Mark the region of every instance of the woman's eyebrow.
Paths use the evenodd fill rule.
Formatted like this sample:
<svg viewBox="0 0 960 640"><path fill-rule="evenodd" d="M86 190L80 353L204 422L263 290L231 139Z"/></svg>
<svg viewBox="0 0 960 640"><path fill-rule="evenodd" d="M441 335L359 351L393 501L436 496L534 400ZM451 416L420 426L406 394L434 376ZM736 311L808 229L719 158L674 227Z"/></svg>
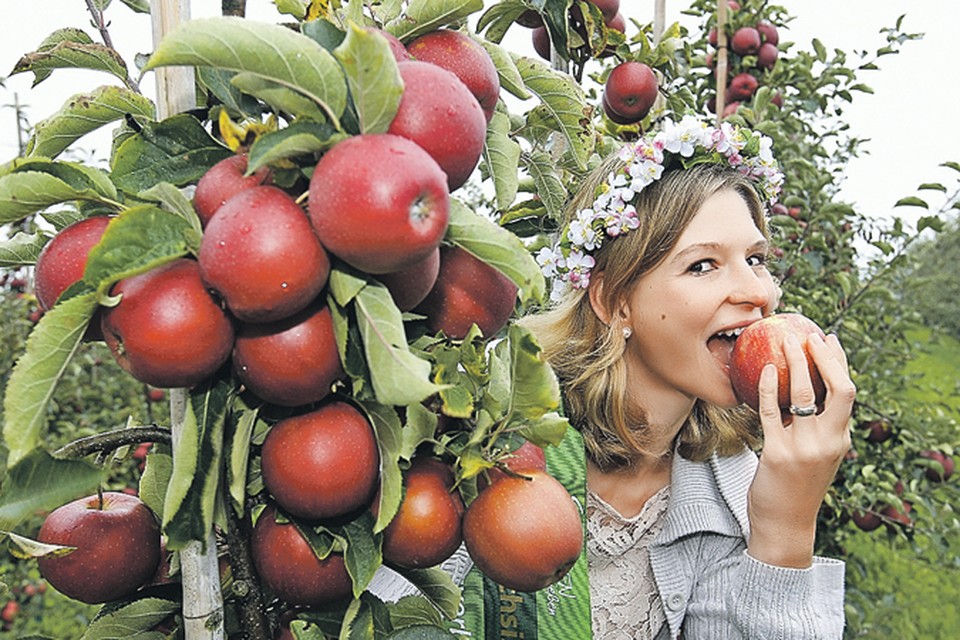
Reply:
<svg viewBox="0 0 960 640"><path fill-rule="evenodd" d="M722 248L721 243L715 242L703 242L691 245L678 252L670 261L671 263L684 262L688 255L706 251L716 251ZM764 239L759 239L754 243L747 247L747 253L764 252L769 250L770 244L768 240Z"/></svg>

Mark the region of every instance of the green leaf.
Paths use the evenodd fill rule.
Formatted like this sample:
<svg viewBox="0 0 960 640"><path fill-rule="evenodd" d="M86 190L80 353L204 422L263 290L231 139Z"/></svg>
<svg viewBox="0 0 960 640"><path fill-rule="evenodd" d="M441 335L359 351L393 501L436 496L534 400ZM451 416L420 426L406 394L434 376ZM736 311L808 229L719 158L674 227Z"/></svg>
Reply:
<svg viewBox="0 0 960 640"><path fill-rule="evenodd" d="M147 63L145 71L161 66L177 65L213 67L254 74L303 94L319 105L334 126L339 127L339 118L346 106L347 90L343 72L331 54L309 37L282 26L233 17L218 17L187 21L164 38Z"/></svg>
<svg viewBox="0 0 960 640"><path fill-rule="evenodd" d="M123 4L127 6L138 13L150 14L150 0L120 0Z"/></svg>
<svg viewBox="0 0 960 640"><path fill-rule="evenodd" d="M411 0L404 14L391 20L385 25L385 29L405 42L449 24L455 23L483 9L483 0Z"/></svg>
<svg viewBox="0 0 960 640"><path fill-rule="evenodd" d="M52 162L44 160L32 160L26 162L13 172L0 177L0 224L17 222L30 215L53 205L78 200L96 202L111 207L118 206L114 199L117 195L96 179L95 169L86 168L70 163Z"/></svg>
<svg viewBox="0 0 960 640"><path fill-rule="evenodd" d="M430 364L410 351L405 334L401 315L386 287L376 283L370 283L360 290L354 301L356 313L374 391L379 402L388 405L407 405L419 402L439 391L439 387L430 382Z"/></svg>
<svg viewBox="0 0 960 640"><path fill-rule="evenodd" d="M448 573L438 567L423 569L398 569L398 572L419 589L427 599L434 606L447 618L455 618L460 602L461 592Z"/></svg>
<svg viewBox="0 0 960 640"><path fill-rule="evenodd" d="M819 39L814 38L812 41L812 46L814 47L817 59L820 63L826 62L827 57L827 53L826 49L822 43Z"/></svg>
<svg viewBox="0 0 960 640"><path fill-rule="evenodd" d="M235 74L231 81L232 85L245 94L253 96L268 104L274 111L318 122L326 122L327 118L321 107L312 100L302 94L279 83L262 77L256 74L244 72Z"/></svg>
<svg viewBox="0 0 960 640"><path fill-rule="evenodd" d="M146 190L161 182L168 182L180 187L195 182L214 164L232 155L232 151L211 137L199 120L188 114L179 114L158 123L147 122L139 132L122 142L115 152L111 162L111 178L118 188L133 194Z"/></svg>
<svg viewBox="0 0 960 640"><path fill-rule="evenodd" d="M191 202L180 189L170 183L162 182L136 195L139 199L160 203L162 209L178 215L188 222L190 226L196 233L198 238L202 233L202 224Z"/></svg>
<svg viewBox="0 0 960 640"><path fill-rule="evenodd" d="M0 268L14 268L25 265L33 265L43 248L51 238L38 233L30 234L20 231L11 238L0 241Z"/></svg>
<svg viewBox="0 0 960 640"><path fill-rule="evenodd" d="M16 64L10 75L26 72L34 72L34 87L56 69L71 68L103 71L111 74L123 81L128 79L126 64L121 56L113 49L104 45L64 40L47 49L26 54Z"/></svg>
<svg viewBox="0 0 960 640"><path fill-rule="evenodd" d="M44 314L28 338L25 352L16 363L7 384L4 399L4 435L9 451L8 464L14 464L42 442L42 434L47 418L47 407L59 382L78 347L97 305L95 295L90 293L60 302Z"/></svg>
<svg viewBox="0 0 960 640"><path fill-rule="evenodd" d="M528 173L534 181L536 192L551 217L558 220L562 218L563 211L567 197L567 191L557 174L555 160L547 153L540 150L527 155L525 165Z"/></svg>
<svg viewBox="0 0 960 640"><path fill-rule="evenodd" d="M937 232L942 232L945 227L944 221L938 216L921 216L917 223L917 231L920 232L928 228L932 229Z"/></svg>
<svg viewBox="0 0 960 640"><path fill-rule="evenodd" d="M368 283L368 280L354 271L340 268L332 268L329 279L329 287L337 304L344 307L350 303Z"/></svg>
<svg viewBox="0 0 960 640"><path fill-rule="evenodd" d="M309 155L327 150L343 138L343 134L337 133L329 124L298 121L283 129L262 136L251 146L248 158L248 172L254 172L265 165L292 158Z"/></svg>
<svg viewBox="0 0 960 640"><path fill-rule="evenodd" d="M252 437L259 417L259 409L244 406L231 415L227 423L226 448L226 480L236 513L242 514L245 508L247 478Z"/></svg>
<svg viewBox="0 0 960 640"><path fill-rule="evenodd" d="M569 420L555 412L550 412L536 419L527 422L518 430L519 434L537 446L544 447L549 445L558 446L563 439L569 426Z"/></svg>
<svg viewBox="0 0 960 640"><path fill-rule="evenodd" d="M0 494L0 530L10 531L25 519L37 513L52 510L66 503L94 492L104 477L106 471L85 461L56 459L42 449L33 449L9 466Z"/></svg>
<svg viewBox="0 0 960 640"><path fill-rule="evenodd" d="M945 193L949 190L942 184L938 183L922 183L918 188L918 190L933 190Z"/></svg>
<svg viewBox="0 0 960 640"><path fill-rule="evenodd" d="M438 611L423 598L415 595L401 597L397 602L388 605L390 618L394 628L399 629L415 626L424 625L440 626L443 620Z"/></svg>
<svg viewBox="0 0 960 640"><path fill-rule="evenodd" d="M500 44L509 28L514 25L518 17L530 8L519 0L502 0L491 5L478 20L476 28L478 32L486 31L485 38L489 41Z"/></svg>
<svg viewBox="0 0 960 640"><path fill-rule="evenodd" d="M396 114L404 91L404 86L394 57L387 41L382 35L366 31L351 22L345 39L333 52L343 67L360 123L360 132L364 134L386 133Z"/></svg>
<svg viewBox="0 0 960 640"><path fill-rule="evenodd" d="M516 197L519 183L518 170L521 148L519 144L510 136L510 117L504 113L497 111L493 115L487 129L486 140L483 151L483 155L486 165L494 183L497 205L501 209L506 209L511 205Z"/></svg>
<svg viewBox="0 0 960 640"><path fill-rule="evenodd" d="M190 391L183 422L176 431L173 447L174 467L163 510L163 530L168 538L168 548L177 551L192 541L206 542L208 532L212 530L219 483L226 416L233 387L227 380L214 380Z"/></svg>
<svg viewBox="0 0 960 640"><path fill-rule="evenodd" d="M914 196L902 198L895 203L894 207L903 206L916 206L928 209L929 205L925 201L918 197Z"/></svg>
<svg viewBox="0 0 960 640"><path fill-rule="evenodd" d="M36 124L32 136L27 145L27 155L38 156L55 157L81 137L110 123L123 119L128 115L149 119L155 118L155 107L153 102L140 94L128 89L114 86L102 86L87 94L77 94L70 98L56 114Z"/></svg>
<svg viewBox="0 0 960 640"><path fill-rule="evenodd" d="M587 103L582 87L569 75L553 70L548 66L532 58L515 56L517 67L527 88L541 100L557 131L561 133L574 160L580 169L586 169L587 161L594 149L595 139L591 116L592 108Z"/></svg>
<svg viewBox="0 0 960 640"><path fill-rule="evenodd" d="M150 205L142 205L125 211L109 223L99 243L92 248L88 256L84 274L84 282L98 291L101 299L107 296L112 285L120 279L141 273L185 255L199 246L199 239L190 223L180 216Z"/></svg>
<svg viewBox="0 0 960 640"><path fill-rule="evenodd" d="M401 423L394 409L371 402L360 403L369 417L376 433L381 461L380 488L380 501L377 521L373 528L374 532L382 532L396 514L402 498L402 475L399 465L399 458L402 446Z"/></svg>
<svg viewBox="0 0 960 640"><path fill-rule="evenodd" d="M147 457L145 468L139 484L139 498L155 513L162 513L165 501L167 488L173 471L173 458L170 454L151 451Z"/></svg>
<svg viewBox="0 0 960 640"><path fill-rule="evenodd" d="M77 547L53 544L47 544L18 535L12 532L5 532L13 543L10 549L11 554L18 559L25 559L45 557L63 557L75 551Z"/></svg>
<svg viewBox="0 0 960 640"><path fill-rule="evenodd" d="M102 609L86 629L81 640L148 640L156 627L168 617L180 611L180 602L155 596L106 606Z"/></svg>
<svg viewBox="0 0 960 640"><path fill-rule="evenodd" d="M368 510L364 513L339 528L339 532L346 541L346 548L344 552L344 559L346 568L352 580L354 598L359 597L363 593L382 563L381 536L374 533L374 517Z"/></svg>
<svg viewBox="0 0 960 640"><path fill-rule="evenodd" d="M231 112L239 115L241 120L259 116L262 110L259 102L251 96L244 94L231 81L239 74L227 70L204 67L196 68L197 82L204 87Z"/></svg>
<svg viewBox="0 0 960 640"><path fill-rule="evenodd" d="M947 161L940 165L954 170L960 172L960 162L951 161Z"/></svg>
<svg viewBox="0 0 960 640"><path fill-rule="evenodd" d="M438 419L436 414L420 404L414 404L406 407L406 422L402 430L402 447L399 455L406 460L411 460L417 448L425 442L432 441L436 430Z"/></svg>
<svg viewBox="0 0 960 640"><path fill-rule="evenodd" d="M397 630L386 636L385 640L451 640L455 637L452 633L437 625L414 625Z"/></svg>
<svg viewBox="0 0 960 640"><path fill-rule="evenodd" d="M502 88L521 100L526 100L533 96L524 85L523 79L509 51L494 42L484 38L475 38L490 56L497 70Z"/></svg>
<svg viewBox="0 0 960 640"><path fill-rule="evenodd" d="M552 367L543 359L541 347L529 330L517 325L511 325L508 329L507 340L498 344L497 351L502 354L509 348L508 360L511 368L511 412L525 419L534 419L560 407L560 392L559 385Z"/></svg>
<svg viewBox="0 0 960 640"><path fill-rule="evenodd" d="M537 263L518 237L488 219L473 212L457 200L451 199L451 205L447 239L489 264L505 275L519 287L523 301L542 301L546 288L544 277Z"/></svg>

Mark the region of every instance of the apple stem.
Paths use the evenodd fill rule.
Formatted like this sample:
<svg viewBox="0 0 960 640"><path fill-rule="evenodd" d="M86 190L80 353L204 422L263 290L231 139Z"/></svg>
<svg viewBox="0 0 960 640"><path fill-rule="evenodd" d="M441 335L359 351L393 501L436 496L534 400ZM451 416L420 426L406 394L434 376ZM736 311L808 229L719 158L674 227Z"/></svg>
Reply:
<svg viewBox="0 0 960 640"><path fill-rule="evenodd" d="M102 485L98 485L97 489L98 503L98 510L103 512L104 506L103 493L103 489Z"/></svg>

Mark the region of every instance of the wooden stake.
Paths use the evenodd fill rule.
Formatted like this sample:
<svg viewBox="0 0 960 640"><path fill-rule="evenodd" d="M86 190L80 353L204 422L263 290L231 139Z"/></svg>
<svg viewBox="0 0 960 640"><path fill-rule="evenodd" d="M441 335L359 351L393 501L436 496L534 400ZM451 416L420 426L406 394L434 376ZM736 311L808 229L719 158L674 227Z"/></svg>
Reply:
<svg viewBox="0 0 960 640"><path fill-rule="evenodd" d="M225 639L223 601L220 589L220 579L215 536L211 529L205 541L192 542L180 552L183 606L184 633L186 640L221 640ZM194 70L189 67L162 67L155 70L158 116L161 120L176 114L193 109L196 105ZM190 18L190 0L151 0L151 12L154 48L158 45L165 35ZM173 389L170 394L171 426L174 451L181 435L189 397L186 389Z"/></svg>
<svg viewBox="0 0 960 640"><path fill-rule="evenodd" d="M725 96L728 68L728 44L725 27L727 20L727 0L718 0L717 19L717 41L718 45L715 81L716 87L716 102L715 109L717 126L719 126L723 118L726 96Z"/></svg>

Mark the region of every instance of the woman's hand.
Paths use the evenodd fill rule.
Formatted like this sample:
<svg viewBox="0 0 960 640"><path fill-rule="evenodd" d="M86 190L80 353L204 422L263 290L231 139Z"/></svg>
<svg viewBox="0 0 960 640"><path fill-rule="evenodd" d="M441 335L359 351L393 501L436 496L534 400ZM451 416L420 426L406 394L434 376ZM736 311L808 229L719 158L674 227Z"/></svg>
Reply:
<svg viewBox="0 0 960 640"><path fill-rule="evenodd" d="M825 340L814 333L807 337L808 349L825 383L827 394L822 410L811 416L786 415L791 419L786 425L777 401L777 370L769 363L762 372L759 385L760 414L764 443L757 472L749 492L748 511L751 527L748 552L755 559L778 566L808 567L812 562L817 513L842 459L850 446L849 422L856 393L856 389L849 375L846 357L836 336L830 335ZM796 337L790 336L783 343L790 374L791 403L798 407L808 407L816 403L803 349Z"/></svg>

